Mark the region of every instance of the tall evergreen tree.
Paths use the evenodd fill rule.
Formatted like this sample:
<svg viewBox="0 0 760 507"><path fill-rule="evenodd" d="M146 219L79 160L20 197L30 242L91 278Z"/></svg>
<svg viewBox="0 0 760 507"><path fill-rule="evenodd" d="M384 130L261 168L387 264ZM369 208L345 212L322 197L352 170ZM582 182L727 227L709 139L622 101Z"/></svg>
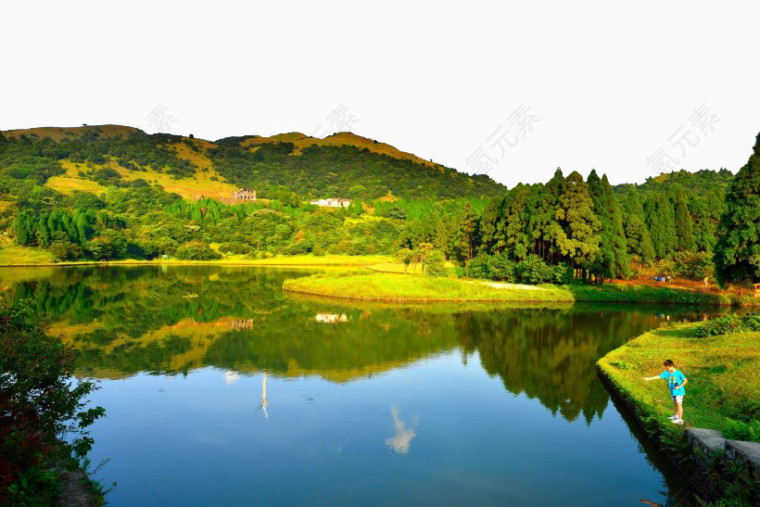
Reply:
<svg viewBox="0 0 760 507"><path fill-rule="evenodd" d="M693 228L693 221L684 197L683 192L679 189L676 196L675 220L676 240L676 251L683 252L692 252L696 250Z"/></svg>
<svg viewBox="0 0 760 507"><path fill-rule="evenodd" d="M557 243L561 255L569 259L573 267L583 269L585 279L585 273L599 250L600 237L596 234L600 228L600 224L594 212L594 204L589 193L588 187L580 174L574 171L566 178L563 192L560 198L556 216L561 229Z"/></svg>
<svg viewBox="0 0 760 507"><path fill-rule="evenodd" d="M468 261L472 259L476 250L476 236L477 216L473 211L470 203L466 202L461 216L459 228L456 238L455 245L457 254L460 260L464 261Z"/></svg>
<svg viewBox="0 0 760 507"><path fill-rule="evenodd" d="M498 198L490 201L486 206L481 215L478 225L479 253L492 254L498 242L498 224L504 217L504 198Z"/></svg>
<svg viewBox="0 0 760 507"><path fill-rule="evenodd" d="M18 214L13 223L13 228L15 235L16 243L20 245L27 245L31 243L34 238L32 224L32 219L27 211L23 211Z"/></svg>
<svg viewBox="0 0 760 507"><path fill-rule="evenodd" d="M531 192L528 200L529 216L529 228L534 244L533 253L553 263L559 251L558 242L564 235L557 217L557 213L560 198L563 194L565 186L565 179L560 168L557 168L553 176L546 185L535 185L531 188Z"/></svg>
<svg viewBox="0 0 760 507"><path fill-rule="evenodd" d="M647 223L657 259L667 259L672 255L675 249L676 245L675 220L673 208L667 196L663 193L659 193L650 197L645 208Z"/></svg>
<svg viewBox="0 0 760 507"><path fill-rule="evenodd" d="M500 251L507 251L514 259L521 260L525 258L531 243L531 238L527 232L528 224L528 215L527 200L530 193L530 186L519 184L509 192L506 204L505 217L499 224L499 236L500 240L499 245Z"/></svg>
<svg viewBox="0 0 760 507"><path fill-rule="evenodd" d="M627 240L625 233L623 222L623 213L622 206L615 196L606 174L602 175L602 188L604 192L604 200L611 218L611 248L614 254L614 263L612 276L626 279L630 277L630 257L627 251Z"/></svg>
<svg viewBox="0 0 760 507"><path fill-rule="evenodd" d="M648 228L645 222L645 213L637 192L635 188L631 188L628 193L625 200L625 231L629 254L637 256L641 262L648 264L654 261L656 255L654 249Z"/></svg>
<svg viewBox="0 0 760 507"><path fill-rule="evenodd" d="M621 209L613 194L611 186L605 174L601 180L593 168L587 179L588 188L593 201L595 211L600 223L600 241L599 250L594 259L592 270L599 279L619 277L626 278L630 275L630 259L627 253L627 245L623 226Z"/></svg>
<svg viewBox="0 0 760 507"><path fill-rule="evenodd" d="M759 132L749 160L739 171L726 192L725 210L721 218L715 252L716 274L720 282L750 280L754 282L760 281L760 134Z"/></svg>

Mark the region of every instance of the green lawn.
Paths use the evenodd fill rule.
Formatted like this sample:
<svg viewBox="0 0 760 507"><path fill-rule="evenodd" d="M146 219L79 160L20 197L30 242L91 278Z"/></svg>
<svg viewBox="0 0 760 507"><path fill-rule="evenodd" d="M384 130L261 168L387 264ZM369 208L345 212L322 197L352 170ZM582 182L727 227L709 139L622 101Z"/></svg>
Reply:
<svg viewBox="0 0 760 507"><path fill-rule="evenodd" d="M0 248L0 266L7 265L39 265L52 264L56 262L55 256L47 250L43 249L13 245L8 245Z"/></svg>
<svg viewBox="0 0 760 507"><path fill-rule="evenodd" d="M710 305L739 304L725 296L668 287L637 286L616 284L592 285L568 285L558 286L546 284L537 286L494 282L483 280L444 278L432 278L417 274L404 275L402 264L389 264L369 265L367 270L357 271L350 273L322 275L287 281L283 286L285 290L307 294L363 300L405 302L444 301L491 301L578 302L651 303Z"/></svg>
<svg viewBox="0 0 760 507"><path fill-rule="evenodd" d="M728 296L718 295L697 291L668 287L655 287L648 285L602 284L604 285L569 285L564 287L573 293L576 301L592 302L596 301L603 302L665 303L682 304L700 304L723 305L738 304L738 301L734 301Z"/></svg>
<svg viewBox="0 0 760 507"><path fill-rule="evenodd" d="M150 260L144 260L126 259L107 261L106 264L154 264L159 263L182 264L212 264L231 265L276 266L318 267L323 266L338 267L342 266L351 267L388 263L392 260L384 255L361 256L339 255L326 255L322 256L306 255L286 256L282 255L261 259L252 259L243 255L228 255L221 259L208 261L188 261L172 259L162 261L158 259ZM13 245L0 248L0 266L50 265L61 264L48 250L37 248ZM97 261L71 261L64 264L101 264Z"/></svg>
<svg viewBox="0 0 760 507"><path fill-rule="evenodd" d="M573 297L570 292L553 286L541 287L511 284L501 284L472 280L449 278L438 278L397 274L364 272L358 272L314 275L309 277L287 280L283 284L284 290L306 294L371 301L402 302L467 301L485 301L566 302L573 302Z"/></svg>
<svg viewBox="0 0 760 507"><path fill-rule="evenodd" d="M730 334L705 338L696 338L695 324L680 324L649 332L610 352L597 363L600 369L620 394L633 404L642 419L649 418L668 433L680 432L684 428L668 422L667 418L673 413L673 407L665 381L644 381L641 377L658 375L663 370L662 362L671 358L688 379L684 404L684 417L687 423L696 427L721 430L729 438L760 441L760 332Z"/></svg>

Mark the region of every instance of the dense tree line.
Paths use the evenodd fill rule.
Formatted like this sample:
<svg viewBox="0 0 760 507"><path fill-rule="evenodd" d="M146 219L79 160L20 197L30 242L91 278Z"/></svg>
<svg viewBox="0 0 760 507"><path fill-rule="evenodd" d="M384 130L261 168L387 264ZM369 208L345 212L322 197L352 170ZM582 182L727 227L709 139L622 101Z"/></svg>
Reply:
<svg viewBox="0 0 760 507"><path fill-rule="evenodd" d="M18 244L49 249L59 259L153 258L164 254L186 259L212 259L228 254L259 256L279 254L396 254L401 250L420 253L420 245L431 245L436 252L463 265L471 276L532 282L626 278L651 267L660 276L685 276L697 280L713 276L713 254L717 264L717 276L728 281L760 280L757 225L758 165L758 145L735 179L728 170L665 173L640 185L623 184L613 187L605 175L592 170L585 179L577 171L565 176L559 168L546 184L519 184L508 191L488 178L472 178L445 168L435 169L350 146L312 146L295 155L292 142L269 142L252 149L240 143L248 138L228 138L207 149L179 136L136 134L112 139L96 135L57 142L44 138L0 138L0 187L5 205L0 210L0 224ZM190 202L139 179L126 183L107 162L140 171L147 167L179 176L196 167L178 158L171 144L181 142L209 157L219 174L243 186L264 189L270 200L229 206L210 199ZM66 197L41 184L60 171L63 160L84 162L91 169L84 175L109 189L100 195L78 192ZM304 203L309 196L340 195L355 199L349 209L325 210Z"/></svg>
<svg viewBox="0 0 760 507"><path fill-rule="evenodd" d="M559 282L577 278L599 282L613 278L629 278L633 270L653 265L662 276L680 275L696 279L712 276L711 261L716 229L723 207L723 194L726 182L725 172L701 171L697 177L690 173L672 173L672 180L686 179L691 187L671 182L665 186L653 179L640 186L626 185L624 190L613 188L604 174L601 178L593 169L585 181L577 171L565 176L559 168L547 184L519 185L510 190L504 198L491 200L478 218L470 212L462 213L452 248L454 255L467 264L469 275L497 279L530 282Z"/></svg>

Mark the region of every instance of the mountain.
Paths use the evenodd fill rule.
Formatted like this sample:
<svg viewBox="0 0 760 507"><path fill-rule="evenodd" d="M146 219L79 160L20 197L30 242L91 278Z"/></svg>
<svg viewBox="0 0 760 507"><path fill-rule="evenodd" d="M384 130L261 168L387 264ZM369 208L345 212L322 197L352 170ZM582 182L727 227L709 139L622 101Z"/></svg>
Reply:
<svg viewBox="0 0 760 507"><path fill-rule="evenodd" d="M148 134L131 126L101 125L64 128L48 127L0 132L0 178L7 179L6 186L25 179L68 195L76 190L99 193L112 186L125 187L141 183L157 184L188 199L203 197L224 198L240 187L256 190L260 197L279 196L289 191L299 198L345 197L355 199L373 199L391 195L407 199L487 198L502 195L507 188L484 175L468 175L399 150L392 146L348 132L337 133L321 139L295 132L266 137L251 135L210 141L168 134Z"/></svg>

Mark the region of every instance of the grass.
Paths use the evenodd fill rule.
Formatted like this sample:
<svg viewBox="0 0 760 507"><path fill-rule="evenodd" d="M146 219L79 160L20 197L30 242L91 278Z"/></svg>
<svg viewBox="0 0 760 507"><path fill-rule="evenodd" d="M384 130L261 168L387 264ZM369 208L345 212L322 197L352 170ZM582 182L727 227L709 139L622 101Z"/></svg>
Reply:
<svg viewBox="0 0 760 507"><path fill-rule="evenodd" d="M630 303L641 304L651 303L668 304L708 305L757 304L756 300L739 300L726 296L676 288L612 284L596 285L522 285L466 279L429 278L413 272L410 265L408 276L403 275L404 267L401 263L385 262L365 266L373 273L354 273L350 277L345 274L318 275L286 282L284 288L289 291L307 294L370 301L414 302L435 301L483 301L580 302Z"/></svg>
<svg viewBox="0 0 760 507"><path fill-rule="evenodd" d="M649 285L609 284L601 285L569 285L564 287L573 293L576 301L593 302L623 302L646 303L693 304L722 305L739 304L738 300L731 296L715 294L692 290L667 287L657 287Z"/></svg>
<svg viewBox="0 0 760 507"><path fill-rule="evenodd" d="M0 266L9 265L47 265L54 264L56 260L55 256L47 250L37 248L20 246L10 243L0 248Z"/></svg>
<svg viewBox="0 0 760 507"><path fill-rule="evenodd" d="M389 256L377 255L355 256L347 255L329 254L324 256L304 255L287 256L281 255L264 259L249 260L247 263L254 265L291 266L363 266L381 263L386 263L390 261Z"/></svg>
<svg viewBox="0 0 760 507"><path fill-rule="evenodd" d="M507 288L501 288L479 281L450 278L439 278L379 273L362 272L320 274L302 278L286 280L283 285L284 290L298 293L370 301L399 302L431 302L458 301L477 302L523 301L528 302L547 301L565 302L572 301L572 294L556 287L541 287L518 285L511 285Z"/></svg>
<svg viewBox="0 0 760 507"><path fill-rule="evenodd" d="M300 155L305 148L311 146L353 146L360 149L366 149L371 152L399 159L409 160L441 171L443 167L436 163L402 151L392 146L348 132L342 132L330 135L324 138L310 137L298 132L281 134L270 137L257 137L247 139L240 144L253 149L267 143L288 141L294 144L294 155Z"/></svg>
<svg viewBox="0 0 760 507"><path fill-rule="evenodd" d="M665 381L643 381L642 376L653 376L663 371L662 362L671 358L688 379L684 404L684 416L687 423L696 427L720 430L729 438L760 440L760 346L760 332L730 334L705 338L697 338L697 324L681 324L649 332L610 352L597 363L601 372L608 378L615 389L634 406L640 418L653 420L668 433L683 431L683 427L670 424L666 420L674 411Z"/></svg>
<svg viewBox="0 0 760 507"><path fill-rule="evenodd" d="M248 265L253 266L320 267L353 267L388 263L390 258L382 255L362 256L338 255L326 255L322 256L306 255L287 256L283 255L260 259L252 259L244 255L226 255L223 259L207 261L189 261L172 259L164 260L157 259L151 260L128 259L114 260L105 262L93 261L80 261L60 262L48 251L43 249L30 247L22 247L8 242L6 247L0 247L0 266L55 265L74 265L105 264L109 265L170 264Z"/></svg>
<svg viewBox="0 0 760 507"><path fill-rule="evenodd" d="M148 167L145 171L131 171L114 162L109 162L105 164L82 164L64 160L60 162L66 173L62 175L49 178L45 185L64 194L69 194L76 190L98 193L104 192L106 188L92 180L79 176L80 172L106 167L113 169L118 172L124 181L132 181L138 179L142 179L149 183L159 185L168 192L174 192L189 200L195 200L201 196L219 199L229 199L237 187L224 181L222 177L217 174L211 162L205 156L195 153L183 144L176 144L171 146L179 158L188 160L199 165L200 169L191 177L175 179L169 174L156 171Z"/></svg>

